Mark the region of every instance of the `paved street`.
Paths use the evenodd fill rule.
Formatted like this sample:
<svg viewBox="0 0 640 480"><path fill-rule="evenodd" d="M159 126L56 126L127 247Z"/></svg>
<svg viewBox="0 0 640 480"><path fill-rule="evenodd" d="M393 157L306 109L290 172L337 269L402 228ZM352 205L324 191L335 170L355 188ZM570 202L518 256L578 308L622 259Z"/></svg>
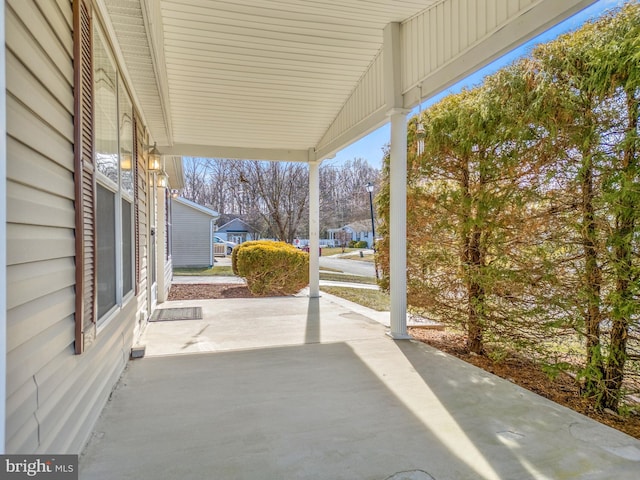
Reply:
<svg viewBox="0 0 640 480"><path fill-rule="evenodd" d="M335 256L326 257L321 256L319 260L321 267L324 267L339 270L345 273L364 276L373 277L375 276L375 268L373 263L364 261L342 258Z"/></svg>

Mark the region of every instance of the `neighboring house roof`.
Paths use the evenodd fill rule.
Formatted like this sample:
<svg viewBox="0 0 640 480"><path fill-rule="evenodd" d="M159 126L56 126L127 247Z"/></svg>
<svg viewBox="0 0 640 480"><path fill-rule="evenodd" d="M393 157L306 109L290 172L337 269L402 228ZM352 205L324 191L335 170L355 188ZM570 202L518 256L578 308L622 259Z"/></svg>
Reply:
<svg viewBox="0 0 640 480"><path fill-rule="evenodd" d="M250 225L239 218L235 218L222 225L218 227L217 231L245 231L249 232L253 230L253 229Z"/></svg>
<svg viewBox="0 0 640 480"><path fill-rule="evenodd" d="M343 228L351 229L352 231L357 232L367 232L371 231L371 221L367 221L361 220L363 221L356 221L344 226Z"/></svg>
<svg viewBox="0 0 640 480"><path fill-rule="evenodd" d="M337 232L343 230L350 230L354 232L371 232L371 220L362 220L360 221L356 221L339 228L333 229L328 229L329 232ZM376 227L378 226L378 222L376 222Z"/></svg>
<svg viewBox="0 0 640 480"><path fill-rule="evenodd" d="M217 219L220 215L219 213L211 209L181 197L173 198L173 201L194 209Z"/></svg>

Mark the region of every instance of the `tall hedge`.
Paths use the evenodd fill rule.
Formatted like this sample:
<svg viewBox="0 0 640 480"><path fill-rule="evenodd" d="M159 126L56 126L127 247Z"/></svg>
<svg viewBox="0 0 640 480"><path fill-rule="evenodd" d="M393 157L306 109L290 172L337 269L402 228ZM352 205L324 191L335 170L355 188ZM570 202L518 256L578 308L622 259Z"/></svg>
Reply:
<svg viewBox="0 0 640 480"><path fill-rule="evenodd" d="M232 255L232 268L236 274L245 278L249 289L253 295L259 296L280 295L287 295L296 293L309 284L309 255L284 242L264 241L254 241L244 243L234 248Z"/></svg>
<svg viewBox="0 0 640 480"><path fill-rule="evenodd" d="M408 126L407 243L407 302L428 316L466 330L469 351L500 358L514 351L540 361L551 375L567 370L576 376L583 393L596 409L619 410L630 395L638 395L638 373L640 369L640 112L640 1L632 0L623 7L537 48L528 56L486 78L483 85L443 99L422 112L419 120L425 129L424 150L418 154L415 140L418 118L411 119ZM390 198L388 182L391 160L387 152L384 168L386 184L377 197L378 212L384 220L379 232L386 237L377 247L378 258L385 274L381 286L388 287Z"/></svg>

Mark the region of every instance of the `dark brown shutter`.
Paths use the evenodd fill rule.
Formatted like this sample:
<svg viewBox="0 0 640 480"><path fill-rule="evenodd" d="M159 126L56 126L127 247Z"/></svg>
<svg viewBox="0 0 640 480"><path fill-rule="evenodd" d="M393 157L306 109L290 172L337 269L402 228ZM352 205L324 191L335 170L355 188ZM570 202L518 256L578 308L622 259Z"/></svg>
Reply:
<svg viewBox="0 0 640 480"><path fill-rule="evenodd" d="M138 158L139 151L138 144L137 126L138 120L134 110L133 119L133 150L132 154L133 164L134 192L134 220L135 242L135 295L139 295L140 275L140 229L139 206L139 184L138 173L139 169Z"/></svg>
<svg viewBox="0 0 640 480"><path fill-rule="evenodd" d="M134 171L134 177L135 181L134 185L135 219L135 281L136 279L135 292L136 296L140 293L141 274L141 267L143 246L141 243L142 232L141 219L145 215L146 203L146 169L144 153L144 130L136 112L134 112L133 130L134 138L133 144Z"/></svg>
<svg viewBox="0 0 640 480"><path fill-rule="evenodd" d="M75 352L80 355L95 339L96 330L97 292L95 265L96 261L95 210L95 171L93 155L94 143L93 120L94 116L93 79L92 16L89 3L84 0L74 0L73 10L74 20L74 151L75 162L74 177L75 182L76 244L76 260Z"/></svg>

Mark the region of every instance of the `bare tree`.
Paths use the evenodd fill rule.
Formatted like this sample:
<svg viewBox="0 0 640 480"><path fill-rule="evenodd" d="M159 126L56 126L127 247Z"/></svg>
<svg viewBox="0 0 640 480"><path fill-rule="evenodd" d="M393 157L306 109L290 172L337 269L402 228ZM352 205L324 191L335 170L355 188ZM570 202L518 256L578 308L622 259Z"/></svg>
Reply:
<svg viewBox="0 0 640 480"><path fill-rule="evenodd" d="M320 189L321 225L323 229L338 228L352 222L369 218L369 207L368 194L364 186L369 182L378 185L381 178L380 171L372 166L365 160L361 158L356 158L341 165L324 164L320 168Z"/></svg>
<svg viewBox="0 0 640 480"><path fill-rule="evenodd" d="M296 237L305 238L308 234L308 170L306 165L299 163L267 162L221 159L186 158L184 162L185 186L183 196L197 203L208 206L219 212L226 218L239 217L256 228L262 237L275 237L290 242ZM369 218L368 194L365 189L366 182L379 183L380 172L363 159L357 158L340 165L323 164L320 168L320 192L321 230L340 227L352 222Z"/></svg>
<svg viewBox="0 0 640 480"><path fill-rule="evenodd" d="M253 161L240 163L241 173L240 181L246 187L243 191L248 190L257 196L258 211L263 218L270 226L275 236L280 240L292 243L303 221L307 218L308 194L308 170L305 164L297 163L267 162Z"/></svg>
<svg viewBox="0 0 640 480"><path fill-rule="evenodd" d="M194 158L185 158L183 161L183 166L185 185L182 195L185 198L199 204L205 205L207 201L208 173L208 163L206 160Z"/></svg>

